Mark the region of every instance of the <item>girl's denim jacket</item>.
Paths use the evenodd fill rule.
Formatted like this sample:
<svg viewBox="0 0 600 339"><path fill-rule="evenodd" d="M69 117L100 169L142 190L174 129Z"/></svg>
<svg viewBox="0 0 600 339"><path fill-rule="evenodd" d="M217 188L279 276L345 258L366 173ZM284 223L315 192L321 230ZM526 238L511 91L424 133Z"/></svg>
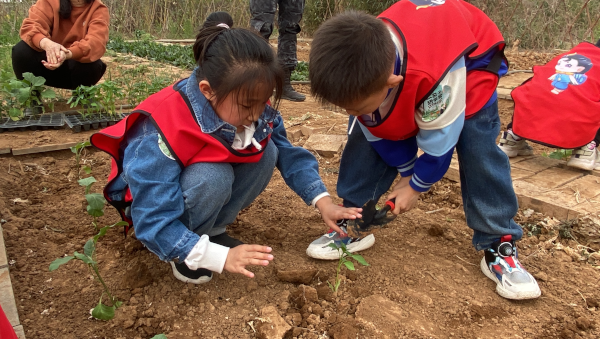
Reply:
<svg viewBox="0 0 600 339"><path fill-rule="evenodd" d="M179 258L180 262L185 259L201 236L189 230L179 219L184 210L184 200L179 181L182 170L176 162L168 158L161 150L158 143L159 133L147 117L141 117L128 132L120 150L123 161L123 172L110 186L107 191L111 198L120 200L125 189L128 185L134 198L131 211L137 238L163 261L167 261ZM311 153L300 147L295 147L288 141L282 117L274 108L267 106L258 121L254 137L259 143L269 135L279 151L276 165L287 185L309 205L315 197L327 191L318 173L318 163ZM175 89L181 89L186 93L203 132L216 134L231 144L234 139L236 128L220 119L199 89L195 70L190 77L178 83ZM269 122L273 122L273 128L269 127Z"/></svg>

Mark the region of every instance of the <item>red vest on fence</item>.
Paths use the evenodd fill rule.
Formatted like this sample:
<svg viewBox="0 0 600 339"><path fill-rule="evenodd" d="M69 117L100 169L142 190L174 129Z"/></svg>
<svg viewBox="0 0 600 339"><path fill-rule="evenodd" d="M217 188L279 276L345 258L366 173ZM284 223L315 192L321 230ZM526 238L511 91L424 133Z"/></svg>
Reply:
<svg viewBox="0 0 600 339"><path fill-rule="evenodd" d="M371 133L378 137L391 140L401 140L417 135L418 129L415 119L415 110L435 89L454 64L463 56L475 59L484 55L493 50L499 51L486 69L471 70L467 75L467 89L466 116L472 115L481 109L493 95L499 79L497 73L504 58L503 54L504 44L502 36L493 22L479 9L461 0L447 0L444 4L418 5L424 1L402 0L396 3L380 14L379 18L393 26L396 30L403 48L402 62L400 75L404 77L390 112L379 124L368 128Z"/></svg>
<svg viewBox="0 0 600 339"><path fill-rule="evenodd" d="M571 50L556 57L543 66L537 66L533 68L534 76L512 91L512 96L515 103L513 122L513 130L516 135L542 144L560 148L579 148L591 142L600 128L600 48L590 43L585 42L578 45Z"/></svg>
<svg viewBox="0 0 600 339"><path fill-rule="evenodd" d="M118 210L124 220L132 226L132 222L125 214L125 209L130 205L134 198L127 187L123 201L114 201L107 195L107 189L115 178L123 172L122 161L119 155L120 144L125 140L126 133L140 116L149 116L151 121L161 135L163 142L182 169L194 163L204 162L246 163L257 162L261 159L264 149L268 143L270 136L261 142L262 149L251 146L243 150L235 150L225 141L213 134L203 133L188 99L183 90L176 90L177 83L152 95L135 108L133 112L118 123L102 130L92 135L89 141L96 147L112 156L112 166L104 192L105 199ZM127 234L128 226L125 231Z"/></svg>

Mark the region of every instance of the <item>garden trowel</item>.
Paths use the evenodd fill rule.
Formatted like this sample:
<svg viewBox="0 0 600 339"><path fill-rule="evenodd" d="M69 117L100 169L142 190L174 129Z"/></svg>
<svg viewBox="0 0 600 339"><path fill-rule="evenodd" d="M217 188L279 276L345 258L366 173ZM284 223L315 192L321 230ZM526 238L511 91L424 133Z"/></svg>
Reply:
<svg viewBox="0 0 600 339"><path fill-rule="evenodd" d="M362 237L371 233L376 229L382 227L386 224L395 219L397 215L387 213L395 208L395 198L392 199L385 202L384 207L378 210L376 207L377 203L373 200L369 200L362 208L362 218L350 220L347 227L347 231L350 236L354 238Z"/></svg>

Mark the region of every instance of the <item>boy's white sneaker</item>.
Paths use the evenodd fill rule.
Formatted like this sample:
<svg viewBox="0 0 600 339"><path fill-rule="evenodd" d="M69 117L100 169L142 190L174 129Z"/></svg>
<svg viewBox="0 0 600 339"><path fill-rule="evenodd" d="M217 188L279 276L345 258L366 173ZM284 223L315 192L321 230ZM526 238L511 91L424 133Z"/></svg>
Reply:
<svg viewBox="0 0 600 339"><path fill-rule="evenodd" d="M525 140L515 136L510 130L503 132L502 136L499 141L498 146L509 158L515 157L519 155L524 156L533 155L533 149Z"/></svg>
<svg viewBox="0 0 600 339"><path fill-rule="evenodd" d="M600 168L600 155L598 152L596 143L593 141L588 144L578 149L573 150L571 158L568 160L567 164L568 166L578 168L584 170L593 170L596 168Z"/></svg>

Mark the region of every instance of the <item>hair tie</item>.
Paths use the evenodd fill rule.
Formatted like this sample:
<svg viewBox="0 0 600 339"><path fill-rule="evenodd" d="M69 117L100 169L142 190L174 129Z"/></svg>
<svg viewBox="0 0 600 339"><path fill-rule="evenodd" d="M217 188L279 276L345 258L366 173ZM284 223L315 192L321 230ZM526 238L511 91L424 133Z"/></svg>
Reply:
<svg viewBox="0 0 600 339"><path fill-rule="evenodd" d="M219 24L215 26L220 27L222 27L228 29L230 28L230 26L224 23L219 23Z"/></svg>

